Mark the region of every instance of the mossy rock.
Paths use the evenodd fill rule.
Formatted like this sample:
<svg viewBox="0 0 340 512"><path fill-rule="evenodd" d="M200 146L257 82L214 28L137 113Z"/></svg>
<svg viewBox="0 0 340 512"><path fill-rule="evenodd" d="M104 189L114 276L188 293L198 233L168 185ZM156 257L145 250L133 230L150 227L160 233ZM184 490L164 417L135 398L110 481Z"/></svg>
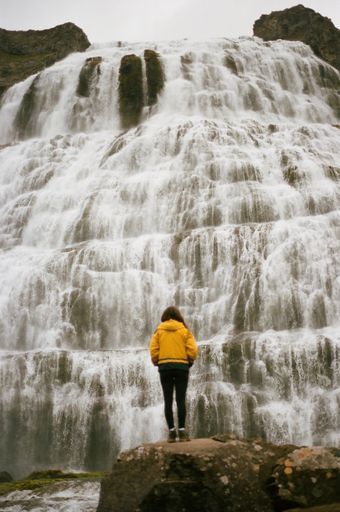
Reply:
<svg viewBox="0 0 340 512"><path fill-rule="evenodd" d="M143 95L142 62L141 58L133 54L125 55L121 60L119 72L119 109L121 124L123 129L128 129L135 126L139 123L144 104Z"/></svg>
<svg viewBox="0 0 340 512"><path fill-rule="evenodd" d="M91 87L96 78L98 78L100 74L100 65L102 61L102 57L98 56L99 57L93 57L86 59L85 63L80 71L78 83L77 90L76 92L78 96L86 97L90 96Z"/></svg>
<svg viewBox="0 0 340 512"><path fill-rule="evenodd" d="M153 50L147 49L144 52L144 57L146 65L147 91L147 105L150 106L154 105L157 101L157 98L164 86L164 74L161 62L158 53Z"/></svg>

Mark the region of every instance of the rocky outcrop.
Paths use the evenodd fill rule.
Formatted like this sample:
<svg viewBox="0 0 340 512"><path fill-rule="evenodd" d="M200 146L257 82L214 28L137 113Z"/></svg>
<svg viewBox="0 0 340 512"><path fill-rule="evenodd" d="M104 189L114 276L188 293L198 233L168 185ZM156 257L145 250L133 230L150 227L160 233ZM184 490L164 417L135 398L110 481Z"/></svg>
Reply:
<svg viewBox="0 0 340 512"><path fill-rule="evenodd" d="M126 55L122 58L119 71L119 110L122 128L127 129L138 124L144 104L143 91L142 64L141 58L133 54Z"/></svg>
<svg viewBox="0 0 340 512"><path fill-rule="evenodd" d="M164 442L140 446L136 448L122 453L114 465L110 474L102 481L98 512L126 511L155 512L161 510L169 512L185 511L189 512L212 512L226 510L230 512L266 512L283 511L287 509L325 505L335 511L340 499L340 450L333 448L315 447L309 448L290 445L277 446L258 440L237 439L232 435L223 435L208 439L196 439L190 442L169 444Z"/></svg>
<svg viewBox="0 0 340 512"><path fill-rule="evenodd" d="M268 15L262 15L259 19L255 21L253 28L254 35L260 37L265 40L272 40L281 39L295 41L301 41L310 46L316 55L330 64L340 71L340 30L336 28L330 19L321 15L310 8L306 8L302 5L298 5L281 11L275 11Z"/></svg>
<svg viewBox="0 0 340 512"><path fill-rule="evenodd" d="M128 129L137 125L140 121L142 113L143 107L147 106L151 107L157 103L158 96L164 87L164 82L165 78L162 66L158 53L153 50L147 49L144 52L145 70L146 80L143 80L143 70L141 57L132 54L124 56L121 60L119 72L119 110L121 125L123 129Z"/></svg>
<svg viewBox="0 0 340 512"><path fill-rule="evenodd" d="M157 101L158 94L160 93L163 88L164 84L164 75L160 59L158 54L154 50L146 49L144 52L144 57L146 65L147 91L147 105L150 106L154 105Z"/></svg>
<svg viewBox="0 0 340 512"><path fill-rule="evenodd" d="M76 92L78 96L89 97L90 95L91 88L98 78L101 72L100 65L102 61L102 56L96 57L91 57L86 60L80 72L79 77L78 84Z"/></svg>
<svg viewBox="0 0 340 512"><path fill-rule="evenodd" d="M49 66L73 52L83 51L87 49L90 44L84 32L78 27L72 23L66 23L50 29L43 30L11 31L0 28L0 95L12 85Z"/></svg>

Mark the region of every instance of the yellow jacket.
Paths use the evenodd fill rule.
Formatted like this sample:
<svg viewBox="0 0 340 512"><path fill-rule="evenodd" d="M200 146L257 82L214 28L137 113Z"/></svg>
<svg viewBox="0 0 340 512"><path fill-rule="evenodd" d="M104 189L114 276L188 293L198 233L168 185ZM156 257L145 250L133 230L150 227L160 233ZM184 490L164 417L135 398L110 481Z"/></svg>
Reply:
<svg viewBox="0 0 340 512"><path fill-rule="evenodd" d="M196 359L198 351L197 345L193 335L182 323L172 319L161 323L157 328L150 342L150 353L152 361L155 365L161 365L167 363L178 363L187 364L191 363Z"/></svg>

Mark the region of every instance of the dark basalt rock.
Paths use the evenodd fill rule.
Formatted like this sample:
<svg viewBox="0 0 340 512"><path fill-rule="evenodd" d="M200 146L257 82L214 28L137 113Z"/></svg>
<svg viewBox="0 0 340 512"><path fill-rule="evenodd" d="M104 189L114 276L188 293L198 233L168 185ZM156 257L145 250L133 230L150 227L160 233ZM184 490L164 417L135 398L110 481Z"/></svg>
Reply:
<svg viewBox="0 0 340 512"><path fill-rule="evenodd" d="M140 446L136 448L122 453L114 465L110 474L102 481L100 497L97 512L110 512L124 510L124 512L155 512L161 510L168 512L202 512L218 512L224 510L231 512L269 512L282 511L296 507L329 506L329 510L336 510L335 505L339 499L340 473L340 451L334 448L314 447L307 448L290 445L277 446L260 440L237 439L234 435L221 435L208 439L196 439L190 442L169 444L164 442Z"/></svg>
<svg viewBox="0 0 340 512"><path fill-rule="evenodd" d="M298 5L281 11L275 11L268 15L262 15L259 19L255 21L253 28L254 35L260 37L266 41L280 39L295 41L301 41L310 46L316 55L330 64L340 71L340 30L336 28L330 19L321 15L313 10L302 5Z"/></svg>
<svg viewBox="0 0 340 512"><path fill-rule="evenodd" d="M102 57L98 56L99 57L93 57L86 59L85 63L80 71L78 84L76 92L78 96L86 97L90 96L91 87L96 78L100 75L100 64L102 61Z"/></svg>
<svg viewBox="0 0 340 512"><path fill-rule="evenodd" d="M84 32L73 23L66 23L50 29L43 30L11 31L0 28L0 95L11 86L16 83L23 80L29 76L36 73L62 59L72 52L85 51L90 45L88 39Z"/></svg>
<svg viewBox="0 0 340 512"><path fill-rule="evenodd" d="M121 60L119 72L119 110L122 128L127 129L134 126L139 122L144 104L143 91L142 64L141 58L133 54L125 55Z"/></svg>
<svg viewBox="0 0 340 512"><path fill-rule="evenodd" d="M160 93L164 86L164 75L163 70L159 56L155 51L148 49L144 50L144 57L146 65L147 89L147 102L148 106L154 105L157 101L158 94Z"/></svg>

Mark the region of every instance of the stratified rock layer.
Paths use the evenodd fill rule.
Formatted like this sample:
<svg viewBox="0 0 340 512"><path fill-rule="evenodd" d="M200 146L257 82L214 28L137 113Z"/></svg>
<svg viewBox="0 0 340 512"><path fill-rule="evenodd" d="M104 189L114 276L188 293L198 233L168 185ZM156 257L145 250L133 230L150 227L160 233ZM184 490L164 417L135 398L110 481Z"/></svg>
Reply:
<svg viewBox="0 0 340 512"><path fill-rule="evenodd" d="M187 443L168 444L163 442L151 445L144 445L122 453L113 467L110 475L102 481L100 500L97 512L131 511L154 512L161 510L172 512L180 510L184 512L216 512L224 510L231 512L266 512L281 511L295 507L304 507L328 505L339 501L340 477L340 451L333 448L316 447L310 448L287 445L278 446L257 440L237 439L233 436L223 435L208 439L197 439Z"/></svg>
<svg viewBox="0 0 340 512"><path fill-rule="evenodd" d="M11 31L0 28L0 95L12 85L49 66L73 52L84 51L91 45L87 37L83 31L73 23L66 23L50 29L43 30Z"/></svg>
<svg viewBox="0 0 340 512"><path fill-rule="evenodd" d="M330 19L323 16L313 10L302 5L298 5L281 11L275 11L268 15L262 15L259 19L255 21L253 29L254 35L266 40L285 39L283 40L301 41L310 46L315 54L339 70L340 70L340 30L336 28Z"/></svg>

